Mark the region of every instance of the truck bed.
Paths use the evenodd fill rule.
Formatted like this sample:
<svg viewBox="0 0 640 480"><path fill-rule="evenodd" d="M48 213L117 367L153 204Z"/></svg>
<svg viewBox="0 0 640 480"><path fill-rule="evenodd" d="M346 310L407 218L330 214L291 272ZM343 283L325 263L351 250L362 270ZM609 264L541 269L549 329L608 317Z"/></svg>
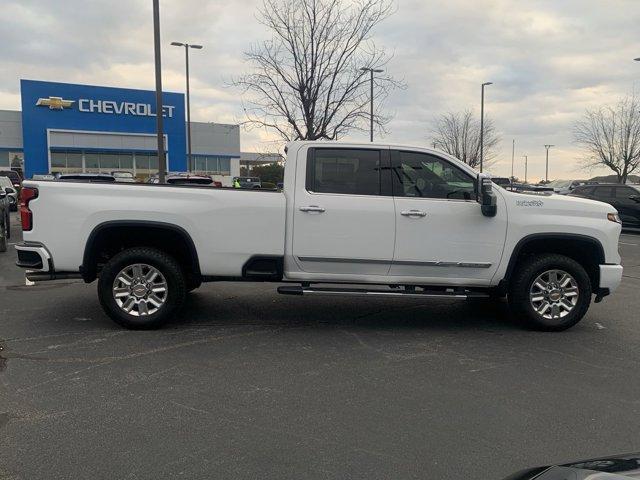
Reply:
<svg viewBox="0 0 640 480"><path fill-rule="evenodd" d="M55 269L59 271L78 271L88 239L95 228L108 222L150 222L170 224L182 229L189 234L197 251L201 274L215 276L241 276L242 265L253 255L282 256L284 252L285 230L285 195L278 191L214 188L209 186L108 183L94 183L82 181L25 181L24 186L38 188L38 197L29 203L33 216L33 229L24 233L24 241L37 242L46 238L46 246L55 262Z"/></svg>

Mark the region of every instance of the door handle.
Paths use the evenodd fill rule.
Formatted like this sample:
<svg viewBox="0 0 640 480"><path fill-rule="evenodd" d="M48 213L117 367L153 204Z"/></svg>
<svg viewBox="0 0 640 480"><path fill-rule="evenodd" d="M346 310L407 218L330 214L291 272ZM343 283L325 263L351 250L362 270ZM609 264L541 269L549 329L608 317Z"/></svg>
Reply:
<svg viewBox="0 0 640 480"><path fill-rule="evenodd" d="M418 210L403 210L405 211L401 211L401 215L409 217L424 217L428 214L426 212Z"/></svg>
<svg viewBox="0 0 640 480"><path fill-rule="evenodd" d="M299 208L300 211L305 212L313 212L322 213L326 210L322 207L314 205L310 205L312 206L303 206Z"/></svg>

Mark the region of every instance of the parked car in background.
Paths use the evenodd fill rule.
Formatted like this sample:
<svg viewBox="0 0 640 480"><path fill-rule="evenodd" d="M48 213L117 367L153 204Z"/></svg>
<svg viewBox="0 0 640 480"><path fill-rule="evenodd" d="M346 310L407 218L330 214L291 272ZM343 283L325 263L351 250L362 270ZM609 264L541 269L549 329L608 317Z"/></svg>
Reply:
<svg viewBox="0 0 640 480"><path fill-rule="evenodd" d="M636 479L640 477L640 453L627 454L584 460L569 463L530 468L511 475L503 480L537 480L613 480Z"/></svg>
<svg viewBox="0 0 640 480"><path fill-rule="evenodd" d="M185 173L168 173L165 178L165 182L168 184L189 185L187 184L204 185L221 186L221 182L215 182L210 176L204 175L196 175ZM159 184L159 175L151 175L146 183Z"/></svg>
<svg viewBox="0 0 640 480"><path fill-rule="evenodd" d="M111 174L115 179L116 182L123 183L136 183L136 180L133 174L133 173L126 171L112 171Z"/></svg>
<svg viewBox="0 0 640 480"><path fill-rule="evenodd" d="M0 176L8 177L11 181L14 188L19 191L22 183L22 179L18 173L19 172L17 172L13 170L0 170Z"/></svg>
<svg viewBox="0 0 640 480"><path fill-rule="evenodd" d="M49 174L34 174L32 177L33 180L54 180L56 179L55 175Z"/></svg>
<svg viewBox="0 0 640 480"><path fill-rule="evenodd" d="M18 192L16 188L14 188L13 184L9 178L4 176L0 176L0 189L4 190L8 196L10 205L10 211L17 211L18 199Z"/></svg>
<svg viewBox="0 0 640 480"><path fill-rule="evenodd" d="M571 191L584 182L579 180L555 180L548 183L544 186L553 188L553 191L558 194L565 195L570 193Z"/></svg>
<svg viewBox="0 0 640 480"><path fill-rule="evenodd" d="M616 208L622 223L623 228L640 229L640 185L603 184L585 185L576 187L569 196L585 198L596 200L609 204Z"/></svg>
<svg viewBox="0 0 640 480"><path fill-rule="evenodd" d="M0 189L0 252L6 252L8 243L8 239L10 238L10 217L9 215L10 207L8 195L3 189Z"/></svg>
<svg viewBox="0 0 640 480"><path fill-rule="evenodd" d="M252 189L258 189L262 188L261 178L257 177L233 177L233 184L237 180L241 188Z"/></svg>

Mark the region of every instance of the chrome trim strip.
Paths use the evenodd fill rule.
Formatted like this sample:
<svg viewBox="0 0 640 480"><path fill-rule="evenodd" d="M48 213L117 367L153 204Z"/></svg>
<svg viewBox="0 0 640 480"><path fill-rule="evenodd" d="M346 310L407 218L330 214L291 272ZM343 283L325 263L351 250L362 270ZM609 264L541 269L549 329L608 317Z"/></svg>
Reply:
<svg viewBox="0 0 640 480"><path fill-rule="evenodd" d="M302 262L316 262L339 263L373 264L387 264L413 266L455 267L464 268L479 268L483 269L490 268L493 264L486 262L457 262L435 261L412 261L364 259L332 258L334 257L298 257L298 260Z"/></svg>

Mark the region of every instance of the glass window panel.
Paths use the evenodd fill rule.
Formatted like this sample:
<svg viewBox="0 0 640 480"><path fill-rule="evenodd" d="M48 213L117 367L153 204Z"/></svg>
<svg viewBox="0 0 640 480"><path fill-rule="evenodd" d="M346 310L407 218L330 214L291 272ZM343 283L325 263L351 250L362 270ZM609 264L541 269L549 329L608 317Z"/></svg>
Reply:
<svg viewBox="0 0 640 480"><path fill-rule="evenodd" d="M85 168L87 169L91 169L95 170L99 169L99 154L95 153L85 153Z"/></svg>
<svg viewBox="0 0 640 480"><path fill-rule="evenodd" d="M67 155L67 168L71 168L79 170L83 169L82 168L82 153L78 152L67 152L66 157Z"/></svg>
<svg viewBox="0 0 640 480"><path fill-rule="evenodd" d="M136 153L135 156L135 160L136 170L148 170L149 168L149 155L144 153Z"/></svg>
<svg viewBox="0 0 640 480"><path fill-rule="evenodd" d="M221 175L230 175L230 159L228 158L220 158L219 161L219 171Z"/></svg>
<svg viewBox="0 0 640 480"><path fill-rule="evenodd" d="M218 159L218 157L207 157L207 171L211 173L218 174L220 171Z"/></svg>
<svg viewBox="0 0 640 480"><path fill-rule="evenodd" d="M154 154L149 156L149 169L157 171L159 169L159 165L158 156Z"/></svg>
<svg viewBox="0 0 640 480"><path fill-rule="evenodd" d="M119 168L119 155L111 153L100 153L100 170L110 170Z"/></svg>
<svg viewBox="0 0 640 480"><path fill-rule="evenodd" d="M54 168L66 168L66 153L64 152L51 152L51 167Z"/></svg>
<svg viewBox="0 0 640 480"><path fill-rule="evenodd" d="M133 154L121 154L119 160L120 160L120 164L119 168L121 169L128 170L132 170L133 168Z"/></svg>
<svg viewBox="0 0 640 480"><path fill-rule="evenodd" d="M206 165L206 159L207 158L198 156L193 158L194 163L195 171L201 172L205 172L207 168Z"/></svg>
<svg viewBox="0 0 640 480"><path fill-rule="evenodd" d="M315 192L363 195L380 195L380 151L374 150L327 149L320 148L315 151L313 171L314 175L313 182L310 189Z"/></svg>
<svg viewBox="0 0 640 480"><path fill-rule="evenodd" d="M394 159L393 177L394 191L395 196L470 200L475 198L475 183L472 177L450 163L436 156L415 152L399 152L399 158Z"/></svg>
<svg viewBox="0 0 640 480"><path fill-rule="evenodd" d="M7 167L8 169L10 162L10 156L9 152L5 151L0 151L0 167Z"/></svg>

